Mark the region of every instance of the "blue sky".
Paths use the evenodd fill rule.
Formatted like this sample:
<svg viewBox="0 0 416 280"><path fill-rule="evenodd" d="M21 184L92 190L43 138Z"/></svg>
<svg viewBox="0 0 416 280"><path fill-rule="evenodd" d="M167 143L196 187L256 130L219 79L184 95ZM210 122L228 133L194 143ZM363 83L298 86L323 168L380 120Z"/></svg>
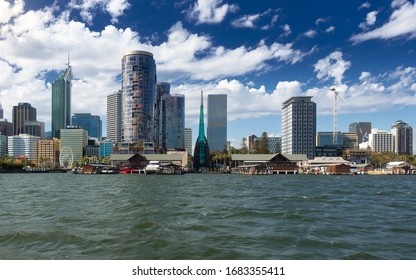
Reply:
<svg viewBox="0 0 416 280"><path fill-rule="evenodd" d="M402 120L416 127L416 6L415 1L398 0L388 1L323 1L283 1L180 0L176 1L114 0L29 1L19 0L10 1L0 0L0 100L5 110L5 117L11 120L11 107L20 102L30 102L38 111L38 120L46 122L46 129L50 129L51 87L50 82L65 66L69 49L74 73L72 113L87 112L101 116L106 124L106 95L120 88L119 77L123 52L142 49L153 53L157 64L158 80L172 83L171 92L186 94L186 126L193 128L195 140L197 132L200 89L206 94L228 93L228 137L237 148L243 136L267 132L272 135L281 135L280 115L282 102L292 96L309 95L318 105L318 131L332 131L332 94L329 89L334 85L347 102L338 102L338 130L347 131L350 123L358 121L371 121L374 128L389 130L393 121Z"/></svg>

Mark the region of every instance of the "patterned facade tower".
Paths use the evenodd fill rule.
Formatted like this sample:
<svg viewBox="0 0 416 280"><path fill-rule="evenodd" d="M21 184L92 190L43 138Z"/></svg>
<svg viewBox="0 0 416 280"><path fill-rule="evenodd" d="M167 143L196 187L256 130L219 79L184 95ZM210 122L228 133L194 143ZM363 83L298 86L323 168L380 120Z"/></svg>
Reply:
<svg viewBox="0 0 416 280"><path fill-rule="evenodd" d="M205 136L204 120L203 99L203 93L201 90L201 97L200 114L199 133L198 137L196 141L194 152L194 158L193 165L195 170L201 170L204 168L209 168L210 164L210 158L209 147L207 139Z"/></svg>

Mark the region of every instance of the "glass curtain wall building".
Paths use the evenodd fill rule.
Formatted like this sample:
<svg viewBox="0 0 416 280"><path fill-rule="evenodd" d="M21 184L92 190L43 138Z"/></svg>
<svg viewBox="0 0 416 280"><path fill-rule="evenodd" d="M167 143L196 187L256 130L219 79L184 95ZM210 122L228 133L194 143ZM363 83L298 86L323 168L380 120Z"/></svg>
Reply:
<svg viewBox="0 0 416 280"><path fill-rule="evenodd" d="M89 138L90 137L96 138L101 141L102 133L102 122L99 116L95 115L91 115L90 113L75 113L73 117L72 118L72 125L78 126L87 130Z"/></svg>
<svg viewBox="0 0 416 280"><path fill-rule="evenodd" d="M298 97L293 97L283 102L282 113L282 153L293 154L306 154L309 159L313 159L315 156L316 140L316 103L311 101L312 97L306 96L300 96Z"/></svg>
<svg viewBox="0 0 416 280"><path fill-rule="evenodd" d="M163 138L163 146L168 150L184 150L185 126L185 96L181 94L173 94L171 95L164 95L163 98L164 115L163 120L164 129Z"/></svg>
<svg viewBox="0 0 416 280"><path fill-rule="evenodd" d="M209 145L211 151L218 151L222 152L226 148L227 140L227 94L217 94L215 95L208 95L207 114L207 138Z"/></svg>
<svg viewBox="0 0 416 280"><path fill-rule="evenodd" d="M154 110L154 140L155 146L166 150L166 143L164 143L164 136L166 132L166 127L164 121L165 108L164 107L164 97L170 95L170 84L165 82L160 82L162 83L157 83L157 89L155 105Z"/></svg>
<svg viewBox="0 0 416 280"><path fill-rule="evenodd" d="M66 126L71 125L71 98L72 76L72 68L68 62L68 67L52 84L52 105L51 128L51 136L53 137L60 138L60 130L66 128Z"/></svg>
<svg viewBox="0 0 416 280"><path fill-rule="evenodd" d="M156 92L156 65L152 53L144 51L132 51L125 54L122 59L122 120L123 125L122 130L122 142L129 143L135 143L154 142L153 136L154 128L153 120L154 114L153 114Z"/></svg>

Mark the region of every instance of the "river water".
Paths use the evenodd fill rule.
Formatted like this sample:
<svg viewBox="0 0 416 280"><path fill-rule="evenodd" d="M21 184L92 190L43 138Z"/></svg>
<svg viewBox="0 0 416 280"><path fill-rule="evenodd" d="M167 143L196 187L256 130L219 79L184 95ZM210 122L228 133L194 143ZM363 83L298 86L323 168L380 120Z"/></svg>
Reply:
<svg viewBox="0 0 416 280"><path fill-rule="evenodd" d="M416 259L416 176L368 176L271 175L265 176L254 176L223 174L151 175L77 175L69 173L55 174L0 174L0 259L230 259L302 259Z"/></svg>

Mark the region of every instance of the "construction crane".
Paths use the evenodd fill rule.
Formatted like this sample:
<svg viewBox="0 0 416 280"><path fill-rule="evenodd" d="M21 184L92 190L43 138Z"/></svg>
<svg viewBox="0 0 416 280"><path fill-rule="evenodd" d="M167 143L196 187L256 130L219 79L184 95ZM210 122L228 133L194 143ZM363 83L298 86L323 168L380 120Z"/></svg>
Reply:
<svg viewBox="0 0 416 280"><path fill-rule="evenodd" d="M334 93L333 110L333 145L337 145L337 113L338 115L337 106L337 98L339 97L345 102L346 102L345 100L335 88L336 87L331 87L330 90Z"/></svg>

